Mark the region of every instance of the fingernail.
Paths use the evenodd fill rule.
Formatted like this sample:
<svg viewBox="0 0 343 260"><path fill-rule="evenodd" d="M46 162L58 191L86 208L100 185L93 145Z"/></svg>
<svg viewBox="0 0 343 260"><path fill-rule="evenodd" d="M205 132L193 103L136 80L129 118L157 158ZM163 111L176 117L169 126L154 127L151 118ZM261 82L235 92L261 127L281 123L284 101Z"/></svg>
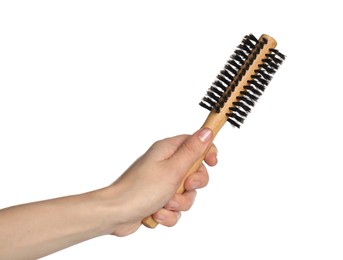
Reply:
<svg viewBox="0 0 343 260"><path fill-rule="evenodd" d="M205 143L209 141L212 137L212 130L208 128L204 128L202 129L201 129L198 136L201 142Z"/></svg>
<svg viewBox="0 0 343 260"><path fill-rule="evenodd" d="M216 146L214 146L215 150L216 158L218 155L218 150Z"/></svg>
<svg viewBox="0 0 343 260"><path fill-rule="evenodd" d="M181 217L181 212L178 212L177 217L178 221Z"/></svg>

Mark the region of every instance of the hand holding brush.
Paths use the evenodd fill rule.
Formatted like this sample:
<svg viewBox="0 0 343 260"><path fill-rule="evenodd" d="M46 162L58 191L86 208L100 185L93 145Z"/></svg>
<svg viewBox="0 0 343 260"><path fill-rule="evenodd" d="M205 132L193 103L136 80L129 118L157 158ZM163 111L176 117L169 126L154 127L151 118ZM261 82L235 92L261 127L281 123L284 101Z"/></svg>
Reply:
<svg viewBox="0 0 343 260"><path fill-rule="evenodd" d="M277 44L274 38L264 34L258 39L251 34L244 37L242 41L238 46L231 58L220 72L200 104L203 107L211 111L201 128L210 128L213 132L213 140L227 120L233 126L239 128L254 105L263 92L281 63L285 59L284 55L274 48ZM185 175L185 178L197 170L206 156L206 151L198 159L188 170ZM150 216L143 220L142 224L153 229L158 223ZM184 189L183 183L178 189L177 193L182 193Z"/></svg>

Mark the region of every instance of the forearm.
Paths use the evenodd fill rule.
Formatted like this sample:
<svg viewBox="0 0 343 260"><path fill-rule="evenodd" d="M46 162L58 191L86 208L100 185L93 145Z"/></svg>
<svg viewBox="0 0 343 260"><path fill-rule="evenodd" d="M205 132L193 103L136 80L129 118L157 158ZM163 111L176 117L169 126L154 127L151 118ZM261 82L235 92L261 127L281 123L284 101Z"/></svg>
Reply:
<svg viewBox="0 0 343 260"><path fill-rule="evenodd" d="M104 205L105 200L100 196L101 192L96 191L88 193L49 200L20 205L0 210L0 259L36 259L89 239L105 234L109 231L107 222L108 216L108 207Z"/></svg>

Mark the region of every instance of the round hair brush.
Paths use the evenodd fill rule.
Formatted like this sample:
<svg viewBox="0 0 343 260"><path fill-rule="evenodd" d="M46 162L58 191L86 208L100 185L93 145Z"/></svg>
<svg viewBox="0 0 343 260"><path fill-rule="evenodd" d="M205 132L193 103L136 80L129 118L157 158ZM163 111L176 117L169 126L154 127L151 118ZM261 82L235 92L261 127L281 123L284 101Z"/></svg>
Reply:
<svg viewBox="0 0 343 260"><path fill-rule="evenodd" d="M217 78L213 83L200 103L201 106L211 111L210 112L202 127L210 128L213 132L213 140L227 120L232 126L239 128L242 124L250 111L269 83L273 75L286 57L276 49L277 42L271 37L265 34L258 39L251 34L245 36L231 57L217 76ZM185 175L184 179L191 174L197 171L205 157L207 152L201 156ZM156 227L158 223L149 215L141 222L146 226L152 228ZM176 193L184 193L183 181Z"/></svg>

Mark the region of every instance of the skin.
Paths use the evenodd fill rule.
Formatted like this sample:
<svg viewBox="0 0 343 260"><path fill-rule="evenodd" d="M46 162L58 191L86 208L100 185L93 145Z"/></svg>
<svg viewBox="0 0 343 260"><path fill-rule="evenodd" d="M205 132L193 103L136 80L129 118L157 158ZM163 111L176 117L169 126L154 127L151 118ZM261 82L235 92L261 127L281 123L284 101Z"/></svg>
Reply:
<svg viewBox="0 0 343 260"><path fill-rule="evenodd" d="M156 221L162 225L171 227L176 224L180 217L181 212L190 209L196 196L196 189L203 188L208 184L209 176L205 166L201 165L197 171L186 178L184 184L185 190L184 194L176 194L176 190L182 182L185 173L199 157L209 149L204 161L211 167L217 164L217 149L212 143L212 132L208 129L201 129L192 135L181 135L157 141L120 176L115 182L106 187L85 193L19 205L0 210L0 259L37 259L68 247L93 238L105 235L126 236L138 230L141 225L141 221L147 216L152 215Z"/></svg>

